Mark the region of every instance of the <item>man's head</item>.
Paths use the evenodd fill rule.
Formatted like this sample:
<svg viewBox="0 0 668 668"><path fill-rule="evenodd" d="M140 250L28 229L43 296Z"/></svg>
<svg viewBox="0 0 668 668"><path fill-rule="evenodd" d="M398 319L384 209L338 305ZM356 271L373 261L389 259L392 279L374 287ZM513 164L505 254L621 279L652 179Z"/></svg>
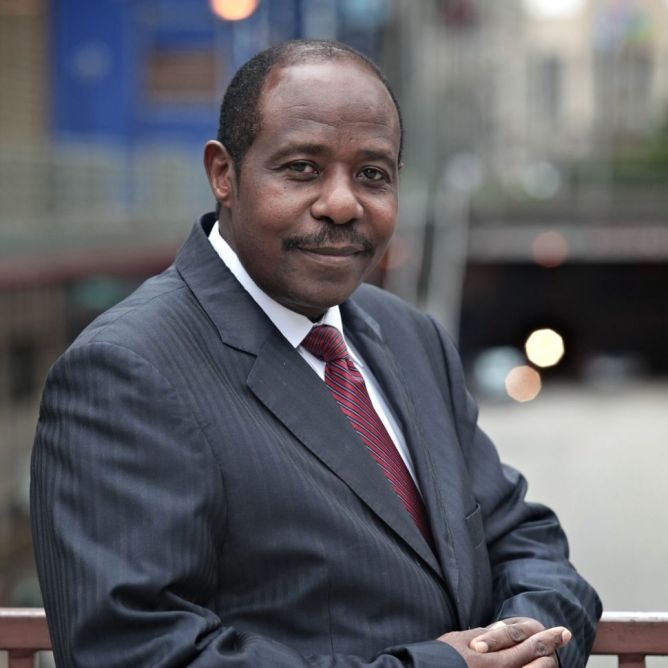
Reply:
<svg viewBox="0 0 668 668"><path fill-rule="evenodd" d="M397 104L376 67L355 51L333 42L289 42L262 53L244 66L245 74L237 74L226 94L221 115L221 140L207 143L204 163L219 206L220 232L236 252L249 274L264 291L287 307L315 319L329 307L346 300L382 256L394 229L397 207L397 187L402 131Z"/></svg>

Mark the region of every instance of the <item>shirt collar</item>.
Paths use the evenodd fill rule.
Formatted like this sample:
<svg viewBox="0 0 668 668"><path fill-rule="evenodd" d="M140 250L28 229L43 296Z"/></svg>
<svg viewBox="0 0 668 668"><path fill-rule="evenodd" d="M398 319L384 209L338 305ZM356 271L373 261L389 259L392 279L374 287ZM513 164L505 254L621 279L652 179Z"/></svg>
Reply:
<svg viewBox="0 0 668 668"><path fill-rule="evenodd" d="M305 316L287 308L272 298L257 285L243 266L236 253L220 234L219 223L217 220L209 234L209 240L223 262L276 327L295 349L299 346L314 324L321 324L335 327L342 335L354 362L359 366L363 365L362 361L348 343L344 334L340 309L338 305L329 308L318 322L314 323Z"/></svg>

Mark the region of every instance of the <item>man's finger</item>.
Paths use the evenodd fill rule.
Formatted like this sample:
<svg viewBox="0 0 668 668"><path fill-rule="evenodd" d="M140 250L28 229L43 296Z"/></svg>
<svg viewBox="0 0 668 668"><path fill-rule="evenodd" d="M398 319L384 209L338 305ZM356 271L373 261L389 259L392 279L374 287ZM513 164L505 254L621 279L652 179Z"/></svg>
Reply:
<svg viewBox="0 0 668 668"><path fill-rule="evenodd" d="M482 635L472 639L468 646L473 650L484 654L490 652L512 651L519 654L518 659L525 663L530 663L536 659L549 656L555 652L559 647L563 647L571 638L571 632L562 626L542 630L537 633L533 633L534 625L522 622L521 623L511 624L505 629L498 627L489 630Z"/></svg>
<svg viewBox="0 0 668 668"><path fill-rule="evenodd" d="M536 659L530 663L522 667L524 668L558 668L559 665L558 660L555 654L548 657L543 657Z"/></svg>
<svg viewBox="0 0 668 668"><path fill-rule="evenodd" d="M554 627L535 634L515 647L505 650L516 654L518 661L518 665L526 666L530 666L538 660L543 659L547 660L536 664L541 668L554 667L556 659L555 654L556 650L568 643L571 638L571 632L562 627Z"/></svg>
<svg viewBox="0 0 668 668"><path fill-rule="evenodd" d="M517 618L510 620L505 620L495 623L488 627L486 631L472 640L470 644L471 649L483 653L496 651L514 646L524 641L534 635L544 630L543 625L536 620L528 618Z"/></svg>

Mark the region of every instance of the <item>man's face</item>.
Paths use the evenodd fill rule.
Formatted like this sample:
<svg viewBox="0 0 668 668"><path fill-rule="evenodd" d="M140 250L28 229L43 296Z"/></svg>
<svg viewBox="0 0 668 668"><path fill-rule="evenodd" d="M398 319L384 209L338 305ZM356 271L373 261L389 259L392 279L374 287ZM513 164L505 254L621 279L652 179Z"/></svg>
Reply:
<svg viewBox="0 0 668 668"><path fill-rule="evenodd" d="M394 230L397 208L398 157L400 137L398 116L387 90L373 74L358 64L336 60L295 65L273 71L267 78L260 101L261 129L242 162L239 180L229 183L229 194L221 200L221 232L257 284L278 302L315 320L329 307L344 301L357 287L381 257Z"/></svg>

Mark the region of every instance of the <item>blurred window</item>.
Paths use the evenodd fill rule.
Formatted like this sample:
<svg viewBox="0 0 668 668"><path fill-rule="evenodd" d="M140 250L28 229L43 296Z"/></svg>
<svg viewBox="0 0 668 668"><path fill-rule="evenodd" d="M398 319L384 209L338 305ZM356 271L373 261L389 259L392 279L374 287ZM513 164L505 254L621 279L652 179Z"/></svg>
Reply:
<svg viewBox="0 0 668 668"><path fill-rule="evenodd" d="M553 127L559 124L561 114L563 94L564 63L560 57L554 54L542 54L534 58L530 71L531 75L530 88L533 99L533 106L540 121L545 124Z"/></svg>
<svg viewBox="0 0 668 668"><path fill-rule="evenodd" d="M621 61L620 101L624 114L624 122L627 129L634 131L640 131L648 124L650 112L652 72L653 65L650 53L640 50L633 50L624 54Z"/></svg>
<svg viewBox="0 0 668 668"><path fill-rule="evenodd" d="M195 103L210 102L216 99L216 67L213 50L158 49L148 53L145 65L145 90L149 102L161 104L178 103Z"/></svg>
<svg viewBox="0 0 668 668"><path fill-rule="evenodd" d="M476 26L478 19L478 14L475 0L441 0L439 5L440 9L440 14L448 27L456 29L468 29Z"/></svg>
<svg viewBox="0 0 668 668"><path fill-rule="evenodd" d="M37 347L33 341L15 340L9 342L8 375L8 394L10 402L16 403L32 398L36 388Z"/></svg>
<svg viewBox="0 0 668 668"><path fill-rule="evenodd" d="M615 133L639 132L650 126L651 99L653 68L653 62L651 54L648 50L638 47L624 49L615 53L607 52L599 53L596 59L595 80L599 118L604 128Z"/></svg>

